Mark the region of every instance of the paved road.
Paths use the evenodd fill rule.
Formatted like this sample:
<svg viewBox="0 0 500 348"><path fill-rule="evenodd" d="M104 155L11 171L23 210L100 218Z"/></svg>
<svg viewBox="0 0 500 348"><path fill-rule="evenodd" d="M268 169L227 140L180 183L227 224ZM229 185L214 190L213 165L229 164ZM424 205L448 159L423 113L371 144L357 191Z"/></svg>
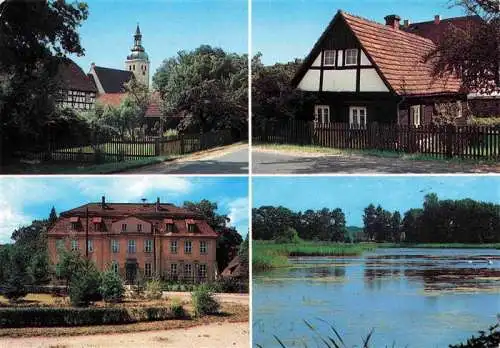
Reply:
<svg viewBox="0 0 500 348"><path fill-rule="evenodd" d="M500 165L478 165L455 163L447 163L443 161L422 161L394 158L385 158L372 156L352 155L351 156L304 154L295 154L273 151L255 150L252 152L253 174L304 174L327 173L358 174L410 173L479 173L500 172Z"/></svg>
<svg viewBox="0 0 500 348"><path fill-rule="evenodd" d="M248 174L248 145L237 145L213 152L210 152L202 156L196 154L179 160L157 164L150 166L143 167L126 172L128 174L135 174L139 173L144 174Z"/></svg>

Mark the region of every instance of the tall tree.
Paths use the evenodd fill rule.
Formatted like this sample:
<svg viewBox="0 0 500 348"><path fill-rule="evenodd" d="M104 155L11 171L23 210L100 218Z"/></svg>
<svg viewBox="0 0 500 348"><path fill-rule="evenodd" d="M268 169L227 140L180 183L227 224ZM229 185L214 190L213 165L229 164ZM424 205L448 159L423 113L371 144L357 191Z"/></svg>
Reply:
<svg viewBox="0 0 500 348"><path fill-rule="evenodd" d="M234 53L228 53L221 49L203 45L190 52L180 51L177 56L165 60L153 77L153 83L161 95L163 112L167 115L182 116L178 129L182 131L189 131L204 132L221 129L231 129L242 134L247 130L248 92L248 56Z"/></svg>
<svg viewBox="0 0 500 348"><path fill-rule="evenodd" d="M370 203L364 210L363 220L364 224L364 230L365 234L369 240L373 240L375 238L376 226L375 226L377 215L376 209L374 205Z"/></svg>
<svg viewBox="0 0 500 348"><path fill-rule="evenodd" d="M397 242L401 241L400 240L401 228L401 222L402 224L401 217L399 211L394 211L391 218L391 237L392 241Z"/></svg>
<svg viewBox="0 0 500 348"><path fill-rule="evenodd" d="M58 217L54 206L52 206L49 216L48 221L49 226L53 225L57 220Z"/></svg>
<svg viewBox="0 0 500 348"><path fill-rule="evenodd" d="M453 25L447 30L435 49L425 58L433 62L433 74L441 77L451 73L460 76L465 86L470 90L485 93L490 93L500 90L500 12L498 0L452 0L450 4L463 8L466 13L479 16L482 20L465 28L459 28Z"/></svg>
<svg viewBox="0 0 500 348"><path fill-rule="evenodd" d="M81 46L77 29L88 16L88 9L85 3L75 1L70 4L63 0L6 0L0 3L0 64L0 117L1 121L0 134L2 141L2 154L8 157L16 146L23 144L41 143L46 140L49 127L53 127L61 122L62 114L54 107L54 97L58 94L59 84L56 77L61 57L70 53L81 55L85 52Z"/></svg>

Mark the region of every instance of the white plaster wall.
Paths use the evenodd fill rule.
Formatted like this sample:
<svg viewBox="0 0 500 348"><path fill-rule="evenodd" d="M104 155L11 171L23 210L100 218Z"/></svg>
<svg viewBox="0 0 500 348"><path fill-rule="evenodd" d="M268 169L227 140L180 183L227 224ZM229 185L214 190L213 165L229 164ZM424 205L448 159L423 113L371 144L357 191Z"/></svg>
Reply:
<svg viewBox="0 0 500 348"><path fill-rule="evenodd" d="M361 65L364 66L371 66L371 64L368 58L363 50L361 52Z"/></svg>
<svg viewBox="0 0 500 348"><path fill-rule="evenodd" d="M320 70L308 70L298 85L298 89L305 91L319 91Z"/></svg>
<svg viewBox="0 0 500 348"><path fill-rule="evenodd" d="M389 91L383 81L380 77L375 69L360 69L360 92L385 92Z"/></svg>
<svg viewBox="0 0 500 348"><path fill-rule="evenodd" d="M320 52L312 64L312 66L316 67L320 67L321 65L322 56L322 52Z"/></svg>
<svg viewBox="0 0 500 348"><path fill-rule="evenodd" d="M350 69L348 70L328 70L324 71L323 82L323 91L342 92L356 92L356 69Z"/></svg>

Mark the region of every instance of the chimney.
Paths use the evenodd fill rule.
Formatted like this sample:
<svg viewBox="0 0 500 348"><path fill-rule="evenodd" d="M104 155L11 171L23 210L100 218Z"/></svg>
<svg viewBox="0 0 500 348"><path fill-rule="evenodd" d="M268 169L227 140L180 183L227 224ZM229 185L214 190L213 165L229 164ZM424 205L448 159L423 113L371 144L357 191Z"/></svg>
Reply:
<svg viewBox="0 0 500 348"><path fill-rule="evenodd" d="M434 19L434 23L437 25L440 24L440 19L441 21L440 15L435 15Z"/></svg>
<svg viewBox="0 0 500 348"><path fill-rule="evenodd" d="M156 206L156 212L159 212L160 210L160 199L161 198L157 197Z"/></svg>
<svg viewBox="0 0 500 348"><path fill-rule="evenodd" d="M101 208L104 209L105 209L105 196L102 196L101 203Z"/></svg>
<svg viewBox="0 0 500 348"><path fill-rule="evenodd" d="M408 28L410 24L410 21L407 19L405 19L404 22L403 26L405 27L403 28Z"/></svg>
<svg viewBox="0 0 500 348"><path fill-rule="evenodd" d="M397 15L393 14L394 15L389 15L385 17L384 18L386 22L386 25L391 27L394 29L399 29L400 23L401 18Z"/></svg>

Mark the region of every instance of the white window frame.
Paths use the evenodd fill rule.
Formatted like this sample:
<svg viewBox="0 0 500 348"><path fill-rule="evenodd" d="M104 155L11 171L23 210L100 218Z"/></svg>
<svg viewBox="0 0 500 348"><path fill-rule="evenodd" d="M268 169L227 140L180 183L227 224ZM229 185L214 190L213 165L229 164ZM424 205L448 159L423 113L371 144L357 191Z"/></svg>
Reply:
<svg viewBox="0 0 500 348"><path fill-rule="evenodd" d="M352 106L350 107L349 108L349 122L350 128L366 128L368 115L367 114L367 107L361 106ZM361 113L362 110L364 114L364 122L362 122Z"/></svg>
<svg viewBox="0 0 500 348"><path fill-rule="evenodd" d="M71 251L78 251L79 249L78 240L71 240Z"/></svg>
<svg viewBox="0 0 500 348"><path fill-rule="evenodd" d="M91 239L90 238L87 242L87 248L88 252L92 252L94 251L93 244L93 240Z"/></svg>
<svg viewBox="0 0 500 348"><path fill-rule="evenodd" d="M136 253L136 241L134 240L128 240L128 245L127 252L130 253Z"/></svg>
<svg viewBox="0 0 500 348"><path fill-rule="evenodd" d="M144 252L147 253L152 253L153 247L153 241L149 239L145 239L147 240L144 240Z"/></svg>
<svg viewBox="0 0 500 348"><path fill-rule="evenodd" d="M323 53L323 66L335 66L336 62L336 51L334 50L324 50Z"/></svg>
<svg viewBox="0 0 500 348"><path fill-rule="evenodd" d="M152 263L145 263L144 266L145 266L144 269L144 273L145 277L152 277Z"/></svg>
<svg viewBox="0 0 500 348"><path fill-rule="evenodd" d="M111 247L112 253L119 253L120 248L119 245L119 241L115 239L112 239L111 242Z"/></svg>
<svg viewBox="0 0 500 348"><path fill-rule="evenodd" d="M192 277L192 265L188 263L186 263L185 265L184 263L184 268L183 273L185 277L187 276ZM188 271L189 269L189 273Z"/></svg>
<svg viewBox="0 0 500 348"><path fill-rule="evenodd" d="M345 53L345 66L357 66L359 62L358 61L358 49L346 49L344 55ZM353 62L349 62L349 59L352 58L355 60ZM354 56L350 54L354 52Z"/></svg>
<svg viewBox="0 0 500 348"><path fill-rule="evenodd" d="M170 263L170 271L171 275L177 275L178 273L178 268L176 263L172 263L171 265Z"/></svg>
<svg viewBox="0 0 500 348"><path fill-rule="evenodd" d="M315 118L314 119L315 124L329 124L331 120L330 107L329 105L315 105L315 109L314 114Z"/></svg>
<svg viewBox="0 0 500 348"><path fill-rule="evenodd" d="M174 240L170 242L170 252L173 254L177 254L177 249L178 245L177 240Z"/></svg>
<svg viewBox="0 0 500 348"><path fill-rule="evenodd" d="M111 266L112 271L116 274L120 273L119 272L119 265L116 261L112 261Z"/></svg>
<svg viewBox="0 0 500 348"><path fill-rule="evenodd" d="M200 241L200 254L207 254L208 250L208 245L207 241Z"/></svg>
<svg viewBox="0 0 500 348"><path fill-rule="evenodd" d="M199 278L206 278L207 276L207 265L205 264L200 264L198 268L198 274Z"/></svg>
<svg viewBox="0 0 500 348"><path fill-rule="evenodd" d="M191 254L192 252L192 241L190 240L186 240L184 243L184 254Z"/></svg>
<svg viewBox="0 0 500 348"><path fill-rule="evenodd" d="M422 125L421 120L421 105L413 105L410 107L411 111L411 119L414 127L419 127Z"/></svg>

